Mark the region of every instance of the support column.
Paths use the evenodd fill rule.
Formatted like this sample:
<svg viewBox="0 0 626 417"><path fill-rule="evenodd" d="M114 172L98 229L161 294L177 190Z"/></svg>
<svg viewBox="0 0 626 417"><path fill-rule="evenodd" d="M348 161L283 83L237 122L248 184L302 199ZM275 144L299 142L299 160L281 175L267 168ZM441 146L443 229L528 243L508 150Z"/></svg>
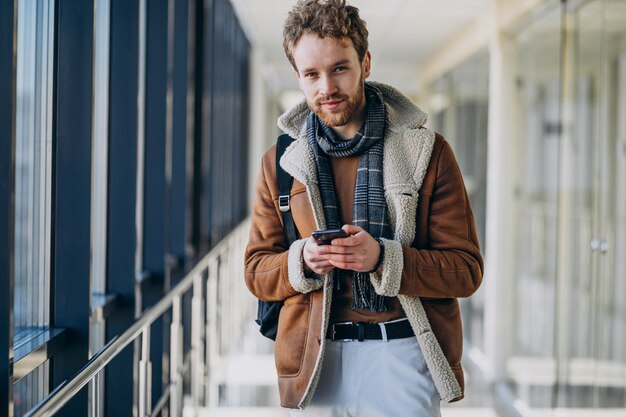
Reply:
<svg viewBox="0 0 626 417"><path fill-rule="evenodd" d="M512 143L510 132L518 128L514 100L515 87L516 53L513 40L500 31L499 18L505 2L496 2L493 12L489 45L490 61L489 84L489 109L487 171L486 225L485 270L485 310L484 355L483 370L487 379L493 381L503 380L506 375L506 359L512 351L513 307L515 286L514 245L515 197L514 193L517 168L516 151L518 144Z"/></svg>
<svg viewBox="0 0 626 417"><path fill-rule="evenodd" d="M139 78L139 1L111 0L109 112L108 184L107 262L106 293L118 294L120 302L106 322L106 342L123 332L134 323L134 300L136 259L135 254L137 241L136 234L137 225L136 216L138 147L137 142ZM133 352L131 347L126 349L105 369L105 399L116 399L105 404L105 416L112 417L128 415L133 406Z"/></svg>
<svg viewBox="0 0 626 417"><path fill-rule="evenodd" d="M61 0L56 3L55 41L56 45L53 130L53 164L51 272L51 326L68 329L67 346L53 358L51 369L51 386L56 387L79 370L88 359L90 299L91 220L90 211L91 204L93 64L94 3L77 0ZM59 416L72 416L83 415L87 409L87 391L78 394L59 412Z"/></svg>

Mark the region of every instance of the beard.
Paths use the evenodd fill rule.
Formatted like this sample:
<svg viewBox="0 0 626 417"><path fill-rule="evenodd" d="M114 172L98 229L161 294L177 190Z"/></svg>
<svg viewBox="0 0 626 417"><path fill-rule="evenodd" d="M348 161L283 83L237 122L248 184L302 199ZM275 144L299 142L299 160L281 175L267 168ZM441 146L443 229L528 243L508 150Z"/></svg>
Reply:
<svg viewBox="0 0 626 417"><path fill-rule="evenodd" d="M336 94L329 96L322 96L313 102L307 102L308 106L320 120L330 127L337 127L346 125L351 120L354 113L360 109L364 102L364 77L361 75L358 88L356 94L352 96L341 94ZM327 110L321 105L326 101L342 100L343 110Z"/></svg>

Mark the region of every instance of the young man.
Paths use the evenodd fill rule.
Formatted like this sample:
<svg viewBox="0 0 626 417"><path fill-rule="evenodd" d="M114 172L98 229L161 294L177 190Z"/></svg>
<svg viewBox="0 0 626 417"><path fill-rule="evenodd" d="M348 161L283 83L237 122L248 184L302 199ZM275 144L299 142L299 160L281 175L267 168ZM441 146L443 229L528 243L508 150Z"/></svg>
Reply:
<svg viewBox="0 0 626 417"><path fill-rule="evenodd" d="M257 298L270 301L283 300L275 347L281 405L298 410L291 415L322 416L439 416L439 400L454 401L463 398L462 343L461 319L457 297L468 297L479 287L482 277L482 262L472 212L460 172L451 149L443 137L425 128L426 115L393 87L366 81L370 73L371 59L367 41L368 32L356 9L341 0L301 0L290 12L284 26L284 47L306 100L280 117L279 127L297 140L285 150L279 165L295 179L290 193L290 207L300 239L286 246L278 200L274 146L264 155L256 189L249 243L245 255L247 285ZM318 245L310 235L315 229L341 228L350 236L334 239L330 245Z"/></svg>

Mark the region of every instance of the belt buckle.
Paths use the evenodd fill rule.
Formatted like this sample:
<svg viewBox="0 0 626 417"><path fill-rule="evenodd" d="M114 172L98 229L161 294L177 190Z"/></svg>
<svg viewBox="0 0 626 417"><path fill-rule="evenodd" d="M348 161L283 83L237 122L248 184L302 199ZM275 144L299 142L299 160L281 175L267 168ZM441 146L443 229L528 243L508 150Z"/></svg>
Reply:
<svg viewBox="0 0 626 417"><path fill-rule="evenodd" d="M332 326L331 341L351 342L358 339L337 339L336 336L336 326L339 325L354 325L357 323L351 322L342 322L340 323L333 323Z"/></svg>

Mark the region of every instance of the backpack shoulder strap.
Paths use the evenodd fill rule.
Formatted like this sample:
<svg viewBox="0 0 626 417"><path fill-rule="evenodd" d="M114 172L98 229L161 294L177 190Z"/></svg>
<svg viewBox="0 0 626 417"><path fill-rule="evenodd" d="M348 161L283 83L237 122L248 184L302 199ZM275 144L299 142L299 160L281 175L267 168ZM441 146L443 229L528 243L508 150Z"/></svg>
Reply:
<svg viewBox="0 0 626 417"><path fill-rule="evenodd" d="M293 177L285 171L280 165L280 159L289 145L295 140L286 134L284 134L279 136L277 140L276 157L276 167L277 179L279 190L279 209L280 209L283 221L283 227L285 234L287 245L290 246L297 238L295 225L290 207L290 192L293 182Z"/></svg>

